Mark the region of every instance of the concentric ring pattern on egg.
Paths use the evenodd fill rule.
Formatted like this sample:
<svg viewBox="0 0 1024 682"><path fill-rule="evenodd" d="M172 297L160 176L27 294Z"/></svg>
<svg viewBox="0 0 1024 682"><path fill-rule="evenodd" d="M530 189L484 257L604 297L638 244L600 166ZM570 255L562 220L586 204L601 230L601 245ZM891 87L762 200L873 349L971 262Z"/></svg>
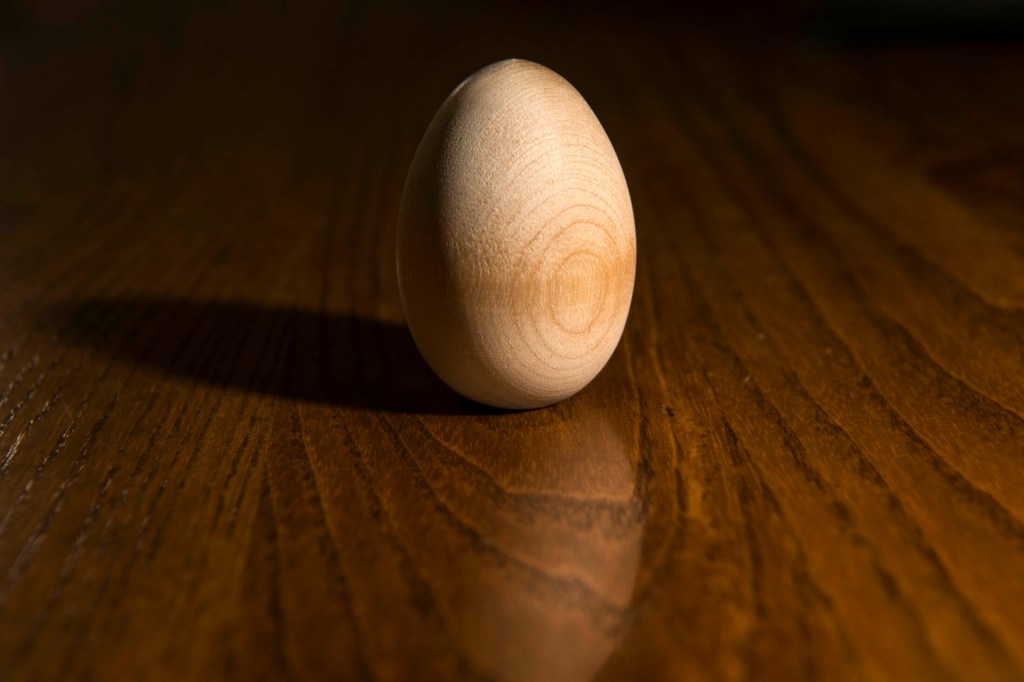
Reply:
<svg viewBox="0 0 1024 682"><path fill-rule="evenodd" d="M400 211L397 252L400 292L412 334L426 361L447 384L474 400L501 407L528 408L552 404L579 391L601 370L619 342L629 309L635 273L636 252L634 218L625 179L608 136L584 99L566 80L545 67L524 60L507 60L482 69L459 85L442 106L422 140L408 177Z"/></svg>

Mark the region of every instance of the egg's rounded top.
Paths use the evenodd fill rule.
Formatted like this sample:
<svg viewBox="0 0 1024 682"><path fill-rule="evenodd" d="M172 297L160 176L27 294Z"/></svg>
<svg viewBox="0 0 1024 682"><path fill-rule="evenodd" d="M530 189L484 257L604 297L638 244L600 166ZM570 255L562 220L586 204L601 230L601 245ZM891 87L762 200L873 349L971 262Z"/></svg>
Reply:
<svg viewBox="0 0 1024 682"><path fill-rule="evenodd" d="M442 105L420 143L408 175L400 209L397 242L399 287L406 316L417 346L436 373L455 390L479 402L506 408L537 407L557 402L580 390L601 370L619 341L628 312L635 274L635 230L631 203L621 167L606 133L583 97L560 75L534 62L511 59L487 66L460 83Z"/></svg>

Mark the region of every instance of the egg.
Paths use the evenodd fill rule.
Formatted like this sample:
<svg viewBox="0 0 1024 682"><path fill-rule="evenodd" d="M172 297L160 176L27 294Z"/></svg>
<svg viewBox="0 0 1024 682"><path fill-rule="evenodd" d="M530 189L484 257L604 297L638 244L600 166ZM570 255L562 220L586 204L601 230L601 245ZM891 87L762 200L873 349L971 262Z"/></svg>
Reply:
<svg viewBox="0 0 1024 682"><path fill-rule="evenodd" d="M600 372L619 343L629 311L635 278L636 248L634 216L625 177L609 138L588 104L571 84L550 69L526 60L510 59L484 67L459 84L443 103L420 142L406 180L399 211L396 254L400 296L410 331L426 362L445 383L471 400L501 408L526 409L550 405L577 393Z"/></svg>

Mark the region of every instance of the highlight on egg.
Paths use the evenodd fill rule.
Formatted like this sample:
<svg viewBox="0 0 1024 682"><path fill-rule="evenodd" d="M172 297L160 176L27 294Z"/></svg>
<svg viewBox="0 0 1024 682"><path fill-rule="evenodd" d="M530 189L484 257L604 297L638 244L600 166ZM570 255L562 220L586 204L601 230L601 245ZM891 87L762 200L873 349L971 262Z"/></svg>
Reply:
<svg viewBox="0 0 1024 682"><path fill-rule="evenodd" d="M634 218L626 181L611 142L588 104L570 83L550 69L526 60L509 59L484 67L459 84L443 103L421 141L407 177L399 213L396 256L401 299L410 330L423 357L442 380L465 397L493 406L517 410L554 404L578 392L602 370L620 340L628 314L635 280L636 246Z"/></svg>

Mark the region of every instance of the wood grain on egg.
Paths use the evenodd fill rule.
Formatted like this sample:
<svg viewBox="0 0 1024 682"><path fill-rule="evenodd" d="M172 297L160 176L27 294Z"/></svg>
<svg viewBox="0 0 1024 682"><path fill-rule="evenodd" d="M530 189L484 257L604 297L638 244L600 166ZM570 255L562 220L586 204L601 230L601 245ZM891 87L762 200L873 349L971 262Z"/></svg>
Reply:
<svg viewBox="0 0 1024 682"><path fill-rule="evenodd" d="M586 101L565 79L543 66L524 60L505 60L482 69L462 82L442 105L423 138L410 169L400 209L397 245L399 282L404 310L417 346L436 373L455 390L479 402L506 408L535 408L557 402L579 391L602 369L621 338L633 290L636 255L634 219L626 181L611 142Z"/></svg>

